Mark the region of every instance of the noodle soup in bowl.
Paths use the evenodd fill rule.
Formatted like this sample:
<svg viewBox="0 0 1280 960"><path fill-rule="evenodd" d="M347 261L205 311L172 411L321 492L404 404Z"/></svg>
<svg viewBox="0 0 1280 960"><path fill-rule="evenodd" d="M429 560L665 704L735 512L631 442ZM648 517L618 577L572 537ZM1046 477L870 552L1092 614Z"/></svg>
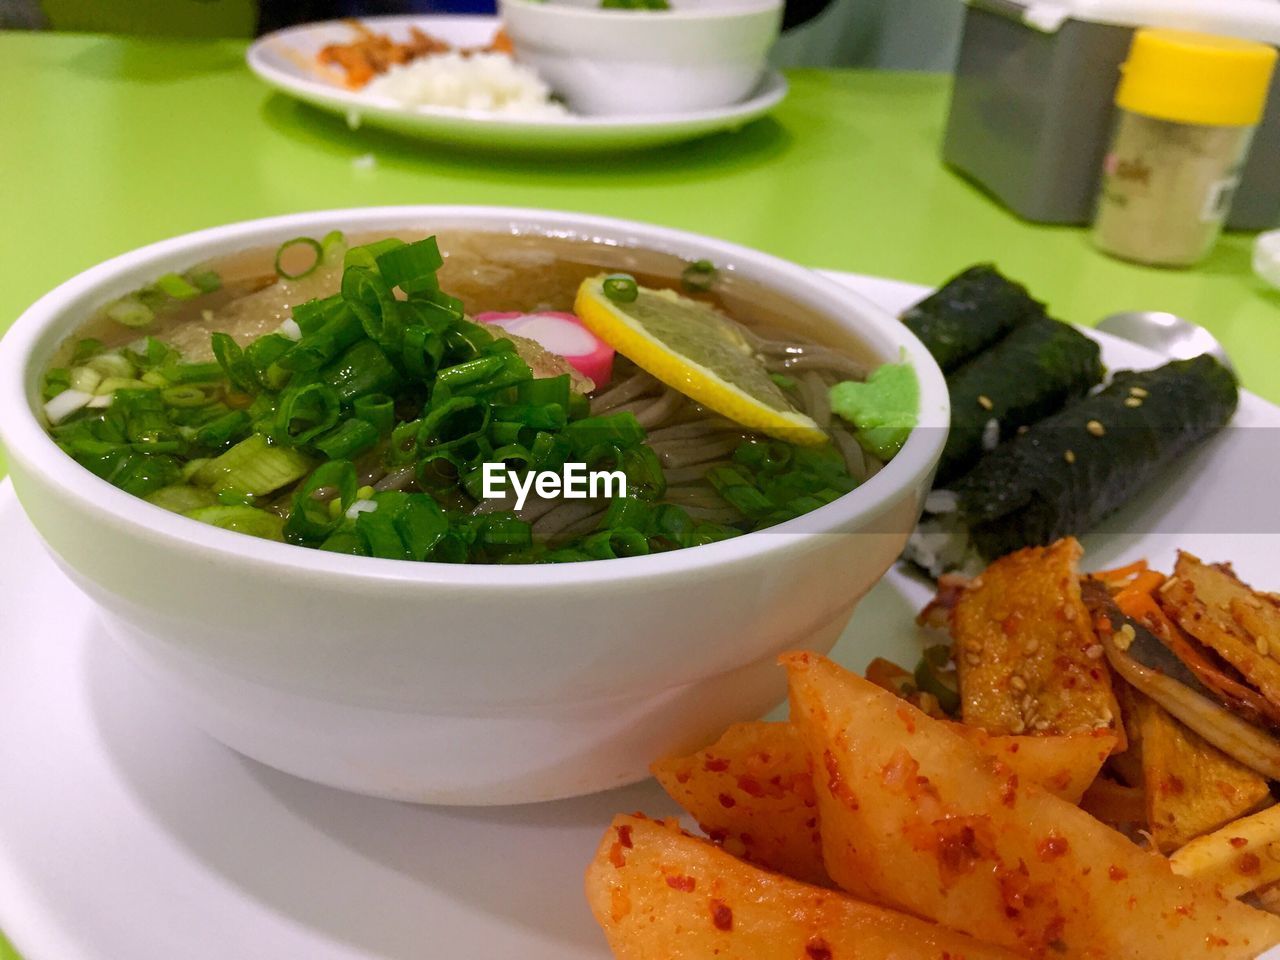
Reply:
<svg viewBox="0 0 1280 960"><path fill-rule="evenodd" d="M19 501L60 567L99 605L106 629L194 724L244 754L295 775L361 793L422 803L511 804L583 794L643 779L652 759L705 744L731 722L761 716L785 695L774 660L784 649L830 650L863 595L895 560L918 516L946 435L946 382L925 349L893 316L807 269L729 243L639 223L562 213L475 207L409 207L309 213L231 225L164 241L106 262L69 281L30 307L0 344L0 429ZM774 439L664 384L620 349L608 385L595 386L470 325L478 312L568 311L583 304L581 288L603 273L624 275L643 306L654 295L723 317L796 405L796 423L822 405L826 383L889 363L910 363L918 383L918 423L894 457L882 465L849 437ZM512 464L509 443L550 449L563 434L596 457L606 435L630 483L628 503L490 503L468 481L475 454L424 425L443 409L484 419L485 456ZM363 313L340 344L309 300L363 293L356 267L402 281L384 315ZM398 375L375 384L395 402L341 400L339 417L314 436L327 392L375 375L354 357L365 330ZM753 505L779 487L724 479L762 477L785 458L792 513ZM286 344L209 349L211 329L244 346L263 335L296 343L295 361L281 361ZM434 371L422 373L408 350L430 340L415 324L440 332ZM388 417L380 441L357 450L350 420ZM568 421L545 422L550 387L572 382ZM434 281L416 276L432 264L426 236L438 236L444 262ZM294 471L257 496L243 491L271 470ZM291 280L289 259L311 251L311 273ZM478 374L513 379L476 389ZM296 358L328 349L326 366ZM613 305L628 310L626 283ZM643 486L658 464L659 487Z"/></svg>

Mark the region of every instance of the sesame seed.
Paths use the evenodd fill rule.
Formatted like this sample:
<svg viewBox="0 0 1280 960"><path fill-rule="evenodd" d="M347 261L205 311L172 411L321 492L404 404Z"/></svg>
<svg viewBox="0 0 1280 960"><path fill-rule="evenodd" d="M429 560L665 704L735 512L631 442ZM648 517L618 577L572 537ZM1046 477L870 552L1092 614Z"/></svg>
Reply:
<svg viewBox="0 0 1280 960"><path fill-rule="evenodd" d="M974 590L982 588L984 582L982 576L978 576L970 580L968 586L969 588Z"/></svg>
<svg viewBox="0 0 1280 960"><path fill-rule="evenodd" d="M1076 460L1076 456L1072 450L1069 449L1065 451L1063 456L1066 463L1073 464Z"/></svg>
<svg viewBox="0 0 1280 960"><path fill-rule="evenodd" d="M1038 731L1043 731L1049 728L1050 724L1050 720L1041 718L1037 720L1034 725L1034 729Z"/></svg>
<svg viewBox="0 0 1280 960"><path fill-rule="evenodd" d="M1126 623L1120 629L1114 636L1114 642L1118 649L1122 651L1127 650L1136 638L1136 633L1131 625Z"/></svg>
<svg viewBox="0 0 1280 960"><path fill-rule="evenodd" d="M1015 674L1010 677L1009 684L1014 691L1021 692L1025 691L1027 687L1026 681L1020 676Z"/></svg>
<svg viewBox="0 0 1280 960"><path fill-rule="evenodd" d="M1035 702L1031 694L1027 694L1020 703L1021 711L1024 715L1032 715Z"/></svg>
<svg viewBox="0 0 1280 960"><path fill-rule="evenodd" d="M994 405L992 400L987 395L979 395L977 399L978 404L984 409L989 411L992 410Z"/></svg>
<svg viewBox="0 0 1280 960"><path fill-rule="evenodd" d="M984 647L984 644L982 640L978 638L970 638L965 643L965 649L977 653L981 653Z"/></svg>
<svg viewBox="0 0 1280 960"><path fill-rule="evenodd" d="M1124 406L1128 408L1136 408L1141 407L1143 402L1141 398L1134 396L1125 398L1123 402Z"/></svg>
<svg viewBox="0 0 1280 960"><path fill-rule="evenodd" d="M1269 643L1266 637L1259 636L1255 642L1255 647L1260 655L1264 656L1268 656L1270 651Z"/></svg>
<svg viewBox="0 0 1280 960"><path fill-rule="evenodd" d="M1024 654L1028 656L1034 655L1039 648L1039 642L1037 638L1031 637L1024 645Z"/></svg>
<svg viewBox="0 0 1280 960"><path fill-rule="evenodd" d="M967 651L964 658L966 663L971 666L977 666L981 664L982 658L979 653L972 651Z"/></svg>
<svg viewBox="0 0 1280 960"><path fill-rule="evenodd" d="M1087 648L1085 652L1086 657L1091 660L1098 660L1103 656L1104 650L1101 644L1095 644Z"/></svg>
<svg viewBox="0 0 1280 960"><path fill-rule="evenodd" d="M1130 387L1130 395L1136 398L1146 398L1150 393L1145 389L1138 386Z"/></svg>
<svg viewBox="0 0 1280 960"><path fill-rule="evenodd" d="M1086 423L1086 430L1095 437L1101 437L1106 433L1105 428L1101 422L1097 420L1091 420Z"/></svg>
<svg viewBox="0 0 1280 960"><path fill-rule="evenodd" d="M1251 596L1246 603L1253 609L1258 610L1263 609L1264 605L1263 601L1258 596Z"/></svg>
<svg viewBox="0 0 1280 960"><path fill-rule="evenodd" d="M1014 735L1018 735L1024 733L1026 729L1026 724L1020 719L1013 723L1010 729Z"/></svg>

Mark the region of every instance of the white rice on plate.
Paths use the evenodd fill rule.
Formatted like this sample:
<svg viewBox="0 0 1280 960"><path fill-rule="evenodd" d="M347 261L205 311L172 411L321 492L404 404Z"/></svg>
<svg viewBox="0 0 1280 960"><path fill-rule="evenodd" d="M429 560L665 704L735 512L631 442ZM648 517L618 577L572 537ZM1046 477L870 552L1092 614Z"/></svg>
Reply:
<svg viewBox="0 0 1280 960"><path fill-rule="evenodd" d="M480 53L464 56L455 52L422 57L404 65L394 66L363 88L370 94L393 99L407 106L430 106L482 111L511 117L532 118L552 118L568 116L568 112L562 104L551 100L550 88L531 68L515 63L508 55L500 53Z"/></svg>

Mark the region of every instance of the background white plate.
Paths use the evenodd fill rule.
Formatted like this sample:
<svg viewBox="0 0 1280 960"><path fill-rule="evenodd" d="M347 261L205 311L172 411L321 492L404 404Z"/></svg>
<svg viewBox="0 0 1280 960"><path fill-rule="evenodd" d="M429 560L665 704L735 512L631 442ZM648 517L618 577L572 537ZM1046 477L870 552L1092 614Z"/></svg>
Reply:
<svg viewBox="0 0 1280 960"><path fill-rule="evenodd" d="M242 758L186 726L101 631L90 606L47 558L5 483L0 492L0 704L0 925L31 960L404 960L446 956L476 960L599 960L609 955L581 894L583 870L613 813L641 810L662 816L675 810L652 782L582 799L525 807L472 809L416 807L350 795L301 781ZM1262 441L1262 429L1280 427L1280 409L1245 394L1235 426L1178 467L1166 484L1108 524L1115 533L1089 536L1087 561L1092 568L1145 555L1166 566L1178 545L1212 559L1231 559L1243 577L1272 590L1280 586L1273 486L1280 465L1280 446ZM914 663L918 652L911 619L929 590L901 571L892 571L862 603L833 655L854 668L879 654ZM864 278L845 278L856 288L895 311L920 297L921 287ZM1151 366L1161 358L1123 341L1099 335L1108 367Z"/></svg>
<svg viewBox="0 0 1280 960"><path fill-rule="evenodd" d="M333 84L309 66L322 46L355 38L351 27L339 20L283 29L258 39L247 51L247 64L262 80L285 93L326 110L409 135L466 146L506 150L550 150L568 152L641 148L690 139L725 130L734 130L767 113L787 95L787 81L775 70L769 70L754 93L743 102L715 110L645 116L576 116L547 119L508 118L480 111L435 107L412 107ZM372 30L399 38L405 36L410 24L458 46L487 46L501 22L494 16L393 16L361 18Z"/></svg>

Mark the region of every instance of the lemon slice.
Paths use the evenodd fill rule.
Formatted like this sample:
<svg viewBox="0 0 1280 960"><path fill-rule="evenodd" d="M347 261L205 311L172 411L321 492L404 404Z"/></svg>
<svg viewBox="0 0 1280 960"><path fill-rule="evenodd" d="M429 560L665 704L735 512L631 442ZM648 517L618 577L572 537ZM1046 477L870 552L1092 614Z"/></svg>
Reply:
<svg viewBox="0 0 1280 960"><path fill-rule="evenodd" d="M734 325L712 308L671 291L639 287L635 299L625 303L612 300L603 292L604 274L583 280L576 295L575 311L585 326L601 340L667 385L746 428L800 445L819 445L829 441L828 435L809 417L795 409Z"/></svg>

